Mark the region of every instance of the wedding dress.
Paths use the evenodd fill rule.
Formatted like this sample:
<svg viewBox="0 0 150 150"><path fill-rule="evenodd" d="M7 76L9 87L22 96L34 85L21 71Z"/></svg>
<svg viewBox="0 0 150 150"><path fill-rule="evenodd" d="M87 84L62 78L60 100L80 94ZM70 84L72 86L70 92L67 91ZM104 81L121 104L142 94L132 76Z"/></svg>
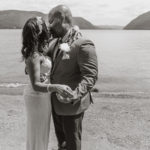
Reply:
<svg viewBox="0 0 150 150"><path fill-rule="evenodd" d="M25 149L30 150L47 150L48 148L49 134L50 128L51 110L51 104L50 93L38 92L33 90L31 83L29 82L24 91L24 98L26 106L27 118L27 148ZM42 55L38 57L42 57L42 62L40 66L40 73L46 75L49 75L50 69L51 71L52 65L50 59L48 59L48 57ZM47 81L45 82L49 83L49 77L47 76Z"/></svg>

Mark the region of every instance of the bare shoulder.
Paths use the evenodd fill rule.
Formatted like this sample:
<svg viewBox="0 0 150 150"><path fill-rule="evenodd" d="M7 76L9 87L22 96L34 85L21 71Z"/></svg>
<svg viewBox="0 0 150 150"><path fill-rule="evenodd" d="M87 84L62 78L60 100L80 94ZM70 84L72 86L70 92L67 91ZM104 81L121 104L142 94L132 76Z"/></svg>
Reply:
<svg viewBox="0 0 150 150"><path fill-rule="evenodd" d="M40 63L41 59L41 55L37 52L35 52L29 56L26 60L26 62L25 60L26 65L32 65L30 64Z"/></svg>

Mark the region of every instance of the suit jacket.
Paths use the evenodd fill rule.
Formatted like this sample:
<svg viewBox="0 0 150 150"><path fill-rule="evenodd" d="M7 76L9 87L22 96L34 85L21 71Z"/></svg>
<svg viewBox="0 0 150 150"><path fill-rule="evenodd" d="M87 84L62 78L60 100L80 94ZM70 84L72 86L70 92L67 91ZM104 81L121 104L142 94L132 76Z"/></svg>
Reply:
<svg viewBox="0 0 150 150"><path fill-rule="evenodd" d="M91 94L90 91L95 84L96 80L97 80L98 70L97 56L96 54L95 47L92 41L82 38L79 39L73 42L70 48L72 50L68 53L69 55L69 59L62 59L63 57L63 52L60 52L56 59L55 59L53 63L53 67L51 73L51 83L54 84L64 84L69 86L73 90L75 90L80 100L74 105L70 103L66 104L62 103L57 100L56 93L52 93L52 105L55 111L58 115L75 115L80 113L86 110L89 106L92 100ZM53 57L56 53L58 49L57 42L59 41L56 39L52 41L50 45L51 45L49 50L48 55Z"/></svg>

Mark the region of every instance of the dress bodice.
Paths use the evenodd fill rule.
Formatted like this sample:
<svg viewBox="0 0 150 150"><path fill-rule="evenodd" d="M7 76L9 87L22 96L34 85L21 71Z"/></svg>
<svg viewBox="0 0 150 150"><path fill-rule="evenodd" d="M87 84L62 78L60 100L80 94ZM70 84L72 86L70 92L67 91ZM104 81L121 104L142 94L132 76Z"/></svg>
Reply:
<svg viewBox="0 0 150 150"><path fill-rule="evenodd" d="M40 69L41 79L42 77L45 83L50 83L50 75L52 66L52 62L51 62L50 58L46 57L48 56L43 56L40 67Z"/></svg>
<svg viewBox="0 0 150 150"><path fill-rule="evenodd" d="M50 59L51 58L46 57L48 56L43 56L40 67L40 72L41 74L46 73L50 73L52 67L52 63Z"/></svg>
<svg viewBox="0 0 150 150"><path fill-rule="evenodd" d="M36 52L32 55L34 56L29 56L29 57L26 61L26 72L28 75L28 68L27 61L30 59L39 59L40 61L40 75L42 79L43 77L44 82L49 82L47 81L51 78L50 77L49 78L52 66L52 62L50 58L49 57L42 54L40 54Z"/></svg>

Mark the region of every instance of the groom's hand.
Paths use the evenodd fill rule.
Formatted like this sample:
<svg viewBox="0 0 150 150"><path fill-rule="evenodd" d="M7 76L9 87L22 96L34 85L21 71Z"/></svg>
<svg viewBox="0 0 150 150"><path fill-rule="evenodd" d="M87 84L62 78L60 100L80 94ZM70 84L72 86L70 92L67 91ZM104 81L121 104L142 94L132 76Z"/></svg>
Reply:
<svg viewBox="0 0 150 150"><path fill-rule="evenodd" d="M71 103L74 105L79 101L80 101L80 98L78 96L76 91L73 91L73 95L72 98L70 98Z"/></svg>
<svg viewBox="0 0 150 150"><path fill-rule="evenodd" d="M69 86L65 85L57 85L56 88L56 92L60 94L62 97L67 98L72 98L73 96L73 92L71 88Z"/></svg>
<svg viewBox="0 0 150 150"><path fill-rule="evenodd" d="M62 103L67 103L65 104L70 103L72 102L70 98L66 98L65 96L65 98L59 94L57 93L56 95L58 100Z"/></svg>
<svg viewBox="0 0 150 150"><path fill-rule="evenodd" d="M70 103L74 105L79 101L81 100L79 99L77 94L76 91L72 91L72 97L71 98L67 97L63 97L63 96L57 93L57 97L60 102L65 103Z"/></svg>

